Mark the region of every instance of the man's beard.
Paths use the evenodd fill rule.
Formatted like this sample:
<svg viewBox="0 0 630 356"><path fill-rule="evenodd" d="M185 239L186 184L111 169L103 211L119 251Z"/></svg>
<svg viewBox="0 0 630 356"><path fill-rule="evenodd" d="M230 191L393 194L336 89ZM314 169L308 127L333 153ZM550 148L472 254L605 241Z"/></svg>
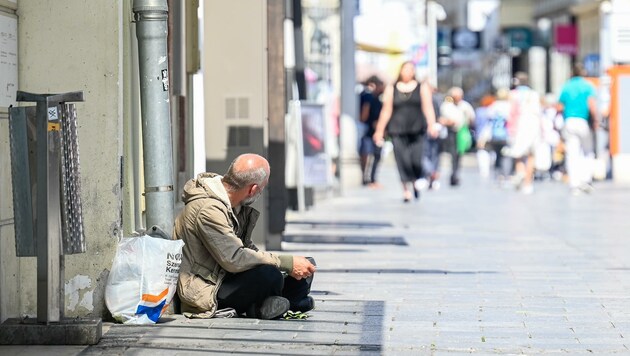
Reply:
<svg viewBox="0 0 630 356"><path fill-rule="evenodd" d="M253 196L245 198L241 203L241 205L245 206L249 206L253 204L262 194L262 190Z"/></svg>

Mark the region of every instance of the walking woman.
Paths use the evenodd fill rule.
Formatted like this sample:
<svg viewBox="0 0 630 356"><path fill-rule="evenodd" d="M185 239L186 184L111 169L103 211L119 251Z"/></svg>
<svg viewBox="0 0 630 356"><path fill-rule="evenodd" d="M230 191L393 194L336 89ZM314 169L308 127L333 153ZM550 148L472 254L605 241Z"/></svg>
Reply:
<svg viewBox="0 0 630 356"><path fill-rule="evenodd" d="M427 84L423 85L416 80L415 64L409 60L402 64L397 81L392 85L388 85L383 94L383 105L375 132L373 136L374 142L378 145L382 145L386 130L392 140L396 162L403 188L403 202L409 202L412 197L412 190L415 198L419 198L419 189L422 184L421 179L426 184L422 170L424 135L428 132L433 138L438 134L434 131L435 115L433 105L431 87ZM413 185L417 180L419 184Z"/></svg>

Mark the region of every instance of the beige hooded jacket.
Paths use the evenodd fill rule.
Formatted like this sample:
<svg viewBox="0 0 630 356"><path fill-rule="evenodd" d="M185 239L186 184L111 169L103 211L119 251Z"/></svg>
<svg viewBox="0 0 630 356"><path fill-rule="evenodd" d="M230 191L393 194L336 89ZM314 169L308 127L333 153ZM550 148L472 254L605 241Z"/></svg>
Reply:
<svg viewBox="0 0 630 356"><path fill-rule="evenodd" d="M177 291L182 303L182 312L192 312L196 313L209 312L213 314L217 308L217 292L226 274L242 272L262 264L274 265L284 272L291 273L293 257L289 255L280 255L261 251L252 243L251 234L260 213L247 205L237 210L232 208L226 191L221 181L222 176L211 173L203 173L186 183L182 197L185 207L175 220L173 237L185 241Z"/></svg>

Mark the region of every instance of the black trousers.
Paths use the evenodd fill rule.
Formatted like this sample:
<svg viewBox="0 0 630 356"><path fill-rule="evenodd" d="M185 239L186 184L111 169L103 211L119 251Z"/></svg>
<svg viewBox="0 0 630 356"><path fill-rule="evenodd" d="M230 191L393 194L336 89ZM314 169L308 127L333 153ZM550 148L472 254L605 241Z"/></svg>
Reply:
<svg viewBox="0 0 630 356"><path fill-rule="evenodd" d="M456 137L458 132L448 129L448 134L445 140L445 151L451 155L452 160L451 178L459 178L460 155L457 149L457 141Z"/></svg>
<svg viewBox="0 0 630 356"><path fill-rule="evenodd" d="M489 150L495 152L496 156L495 165L495 173L502 176L506 176L510 173L509 169L509 165L510 157L504 157L502 153L503 148L507 145L505 141L495 141L493 142L489 142L487 146Z"/></svg>
<svg viewBox="0 0 630 356"><path fill-rule="evenodd" d="M233 308L240 314L246 312L251 305L257 306L262 303L267 297L274 296L282 296L288 299L292 305L298 302L304 298L310 293L311 279L307 279L297 280L290 276L284 277L277 267L269 265L261 265L240 273L230 273L224 278L217 295L218 309Z"/></svg>
<svg viewBox="0 0 630 356"><path fill-rule="evenodd" d="M424 135L417 133L418 134L400 135L392 135L392 140L394 155L401 181L404 182L412 182L424 176L422 164L423 158Z"/></svg>

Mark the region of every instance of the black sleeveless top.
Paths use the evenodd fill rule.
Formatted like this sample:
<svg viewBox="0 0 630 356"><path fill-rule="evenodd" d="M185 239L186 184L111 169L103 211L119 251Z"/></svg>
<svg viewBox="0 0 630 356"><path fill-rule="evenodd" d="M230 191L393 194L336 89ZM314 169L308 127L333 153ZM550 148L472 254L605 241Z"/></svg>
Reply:
<svg viewBox="0 0 630 356"><path fill-rule="evenodd" d="M391 135L405 135L422 134L426 132L427 128L427 121L422 111L422 107L420 95L420 82L410 93L400 92L394 83L393 108L392 115L387 127L387 132Z"/></svg>

